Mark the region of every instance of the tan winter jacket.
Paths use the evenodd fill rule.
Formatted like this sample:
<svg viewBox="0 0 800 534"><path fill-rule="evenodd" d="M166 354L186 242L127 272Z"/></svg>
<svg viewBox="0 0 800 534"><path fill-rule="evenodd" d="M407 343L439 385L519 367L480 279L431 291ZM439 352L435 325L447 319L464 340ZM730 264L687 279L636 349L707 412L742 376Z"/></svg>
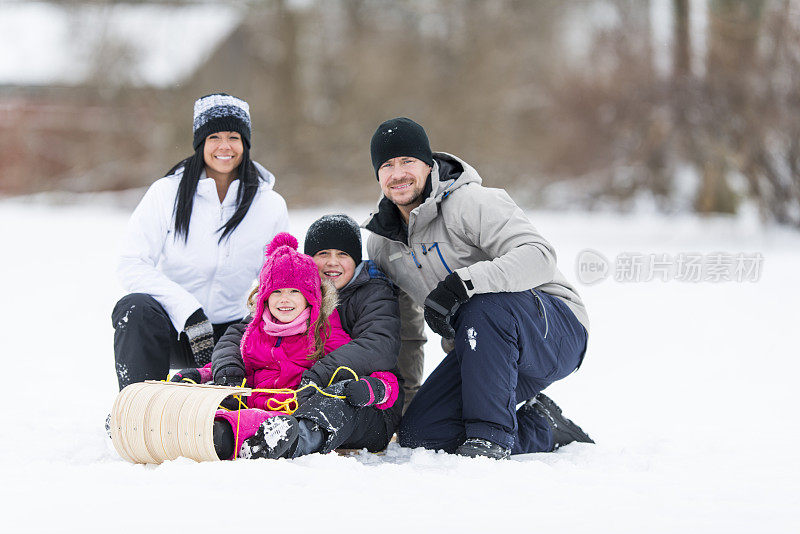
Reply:
<svg viewBox="0 0 800 534"><path fill-rule="evenodd" d="M426 189L430 191L425 201L411 212L406 232L396 207L383 196L377 209L362 226L371 231L367 243L368 257L420 306L433 288L451 272L457 272L463 280L471 280L474 288L470 293L520 292L534 288L562 299L588 331L588 315L578 293L557 268L555 251L504 190L484 187L476 170L459 158L445 153L434 153L434 164Z"/></svg>

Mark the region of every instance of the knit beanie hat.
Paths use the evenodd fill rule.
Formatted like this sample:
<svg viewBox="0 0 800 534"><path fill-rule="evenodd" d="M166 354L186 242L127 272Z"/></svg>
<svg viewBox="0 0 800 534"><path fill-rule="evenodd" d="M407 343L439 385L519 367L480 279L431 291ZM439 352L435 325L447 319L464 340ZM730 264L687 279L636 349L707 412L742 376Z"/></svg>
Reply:
<svg viewBox="0 0 800 534"><path fill-rule="evenodd" d="M299 290L307 300L311 310L310 321L313 325L319 315L322 298L321 287L321 279L316 265L311 257L297 251L298 243L295 237L290 234L283 232L276 235L267 248L265 261L259 276L259 286L253 324L264 314L265 303L272 291L283 288L294 288Z"/></svg>
<svg viewBox="0 0 800 534"><path fill-rule="evenodd" d="M354 219L344 214L335 214L324 216L312 223L307 232L304 244L304 253L313 257L318 251L330 249L337 249L345 252L353 258L356 266L361 262L362 245L360 228Z"/></svg>
<svg viewBox="0 0 800 534"><path fill-rule="evenodd" d="M193 146L195 150L201 145L207 136L217 132L226 131L233 131L241 134L245 145L250 149L251 121L248 103L236 97L223 93L216 93L199 98L194 105L193 134Z"/></svg>
<svg viewBox="0 0 800 534"><path fill-rule="evenodd" d="M385 121L378 127L371 139L370 147L372 162L377 176L379 167L388 160L400 156L412 156L433 167L432 153L427 135L422 126L408 118L401 117Z"/></svg>

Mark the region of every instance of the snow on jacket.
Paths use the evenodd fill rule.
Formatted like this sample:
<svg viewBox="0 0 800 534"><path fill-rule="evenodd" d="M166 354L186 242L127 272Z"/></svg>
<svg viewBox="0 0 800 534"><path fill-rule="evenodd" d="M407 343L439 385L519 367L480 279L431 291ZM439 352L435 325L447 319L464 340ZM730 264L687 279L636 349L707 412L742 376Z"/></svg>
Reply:
<svg viewBox="0 0 800 534"><path fill-rule="evenodd" d="M476 170L459 158L445 153L434 153L434 165L427 183L425 201L411 212L406 229L395 205L385 197L381 198L378 208L362 226L371 231L367 244L369 258L418 304L422 306L429 292L451 272L457 272L462 280L471 280L474 288L470 293L520 292L533 288L561 298L588 331L588 316L584 305L577 292L556 267L556 252L504 190L484 187Z"/></svg>
<svg viewBox="0 0 800 534"><path fill-rule="evenodd" d="M275 177L261 165L254 163L261 179L258 190L246 215L237 228L219 244L219 229L235 213L239 179L232 182L223 201L219 201L215 181L202 173L194 200L187 241L174 238L174 215L175 199L183 170L154 182L131 216L123 241L117 274L122 286L130 293L145 293L151 295L164 307L177 331L182 331L189 316L201 307L212 323L217 324L238 320L246 315L245 302L247 294L262 264L265 247L277 233L288 229L288 214L285 201L273 188Z"/></svg>

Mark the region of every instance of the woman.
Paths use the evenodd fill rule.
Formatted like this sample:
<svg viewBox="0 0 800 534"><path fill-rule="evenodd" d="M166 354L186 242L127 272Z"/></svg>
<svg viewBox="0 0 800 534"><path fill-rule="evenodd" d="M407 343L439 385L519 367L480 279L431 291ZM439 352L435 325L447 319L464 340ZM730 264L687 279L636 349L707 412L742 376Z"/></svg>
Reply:
<svg viewBox="0 0 800 534"><path fill-rule="evenodd" d="M273 190L274 176L249 156L251 125L248 103L233 96L219 93L201 97L194 104L193 139L194 154L180 163L150 187L129 221L117 272L123 287L130 293L117 303L112 314L116 368L120 390L133 382L166 378L170 368L201 367L210 362L214 345L228 326L244 318L246 296L259 271L265 247L277 233L288 229L288 213L284 199Z"/></svg>

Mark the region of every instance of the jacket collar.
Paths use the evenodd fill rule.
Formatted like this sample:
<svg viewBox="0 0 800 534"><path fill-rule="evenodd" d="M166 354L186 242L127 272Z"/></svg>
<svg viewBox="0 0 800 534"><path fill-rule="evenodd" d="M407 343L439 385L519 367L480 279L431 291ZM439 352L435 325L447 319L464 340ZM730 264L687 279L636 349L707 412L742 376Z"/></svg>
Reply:
<svg viewBox="0 0 800 534"><path fill-rule="evenodd" d="M215 201L219 202L216 186L214 179L208 177L205 169L203 169L199 177L197 189L197 194ZM238 193L238 189L241 181L238 178L232 181L221 204L223 206L228 206L235 205Z"/></svg>
<svg viewBox="0 0 800 534"><path fill-rule="evenodd" d="M367 271L364 267L367 260L366 260L359 263L355 270L352 278L339 292L340 297L350 293L369 279L369 275Z"/></svg>

